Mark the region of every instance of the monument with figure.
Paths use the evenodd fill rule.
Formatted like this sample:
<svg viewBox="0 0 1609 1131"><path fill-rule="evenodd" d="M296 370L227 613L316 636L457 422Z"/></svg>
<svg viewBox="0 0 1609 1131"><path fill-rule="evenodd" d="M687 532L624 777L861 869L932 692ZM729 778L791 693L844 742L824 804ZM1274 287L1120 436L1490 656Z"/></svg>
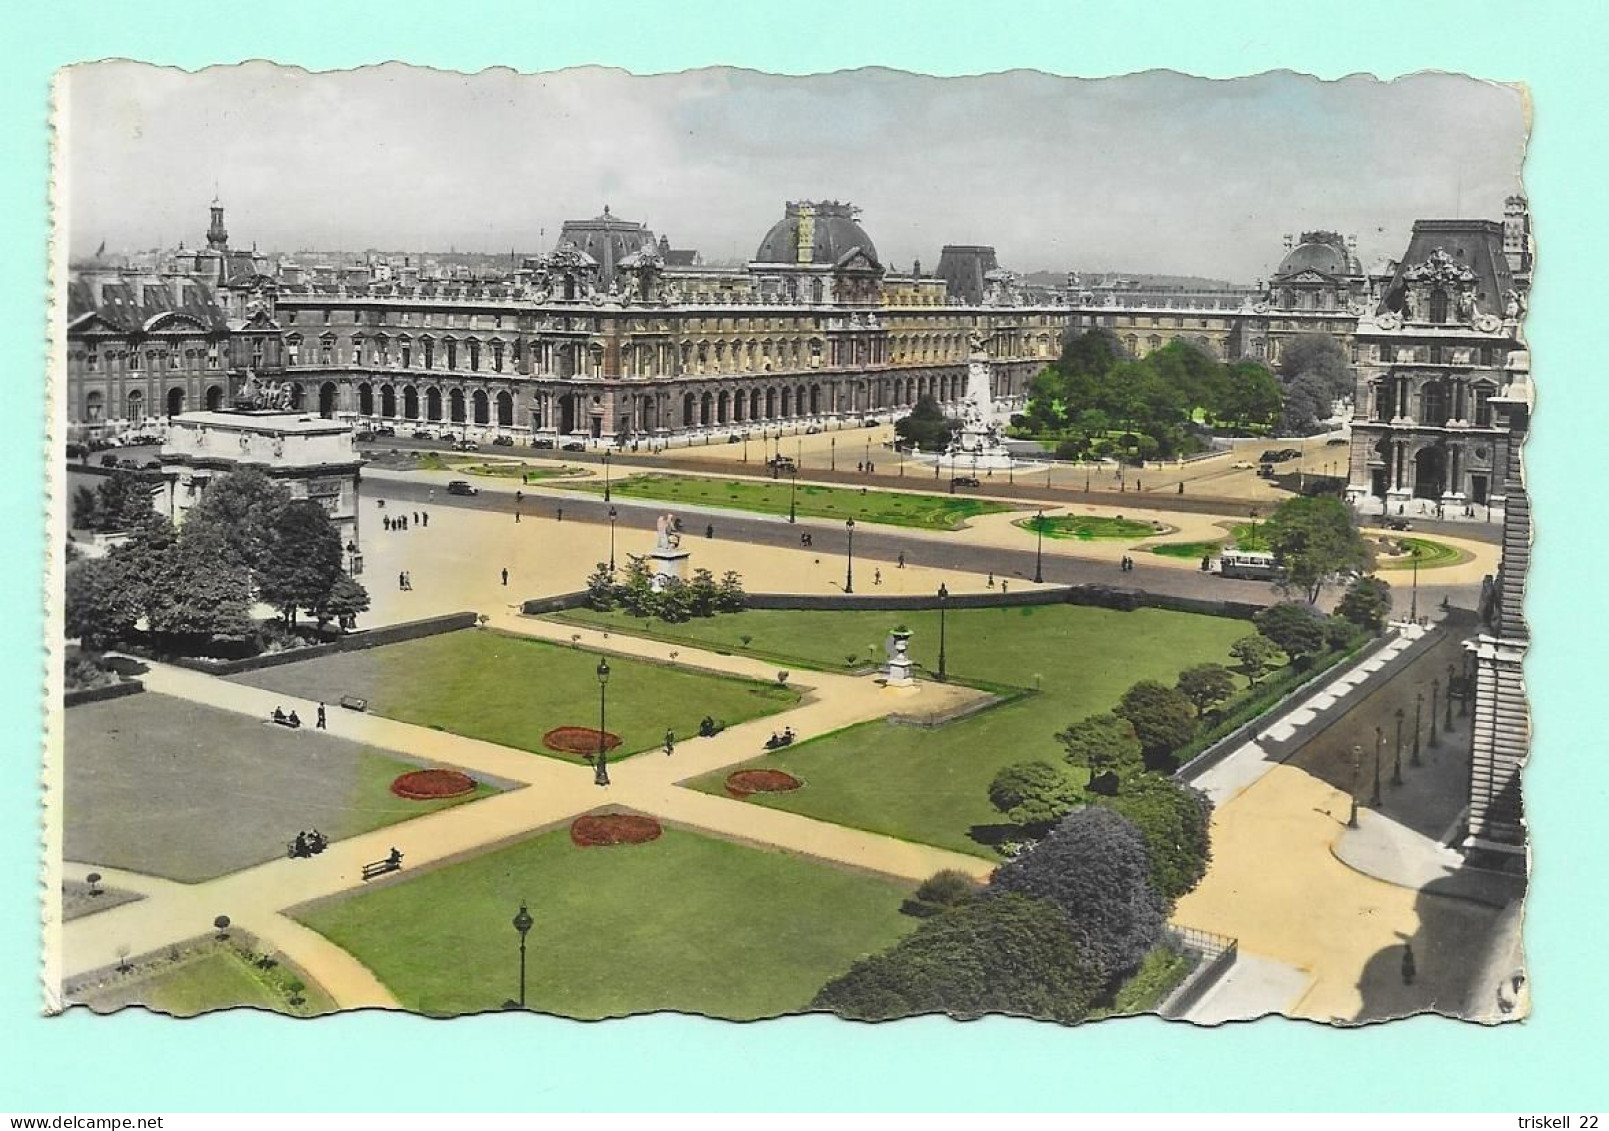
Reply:
<svg viewBox="0 0 1609 1131"><path fill-rule="evenodd" d="M961 412L961 427L945 454L953 475L980 471L1003 470L1012 467L1012 455L1000 438L1000 426L995 417L992 390L992 364L983 334L975 329L969 336L968 372Z"/></svg>
<svg viewBox="0 0 1609 1131"><path fill-rule="evenodd" d="M656 544L650 556L653 564L650 585L654 592L662 592L672 579L686 581L686 562L690 555L689 551L681 548L681 537L675 516L667 513L660 516L656 522Z"/></svg>

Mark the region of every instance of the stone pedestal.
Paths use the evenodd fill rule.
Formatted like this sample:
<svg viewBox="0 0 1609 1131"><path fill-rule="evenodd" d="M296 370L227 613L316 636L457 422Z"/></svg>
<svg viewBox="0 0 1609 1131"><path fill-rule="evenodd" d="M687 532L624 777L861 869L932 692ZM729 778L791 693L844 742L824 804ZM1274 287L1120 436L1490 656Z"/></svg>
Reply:
<svg viewBox="0 0 1609 1131"><path fill-rule="evenodd" d="M890 633L886 646L888 658L887 667L887 685L891 687L910 687L914 685L911 673L913 666L908 654L908 649L911 633L907 631L895 631Z"/></svg>
<svg viewBox="0 0 1609 1131"><path fill-rule="evenodd" d="M656 593L664 590L672 579L685 582L687 577L686 563L691 552L677 548L656 548L649 554L652 565L651 588Z"/></svg>

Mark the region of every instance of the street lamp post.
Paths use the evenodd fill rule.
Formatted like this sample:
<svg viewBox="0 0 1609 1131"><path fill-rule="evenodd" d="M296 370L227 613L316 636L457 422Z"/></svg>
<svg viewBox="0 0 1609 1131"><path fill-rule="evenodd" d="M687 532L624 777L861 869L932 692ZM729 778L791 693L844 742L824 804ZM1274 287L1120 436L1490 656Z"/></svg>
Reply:
<svg viewBox="0 0 1609 1131"><path fill-rule="evenodd" d="M1468 717L1470 700L1473 696L1474 678L1469 661L1470 657L1466 652L1465 657L1463 681L1461 689L1459 714L1462 719Z"/></svg>
<svg viewBox="0 0 1609 1131"><path fill-rule="evenodd" d="M1418 624L1417 607L1417 578L1420 549L1416 544L1411 550L1412 572L1411 606L1410 619L1413 623Z"/></svg>
<svg viewBox="0 0 1609 1131"><path fill-rule="evenodd" d="M522 1009L526 1008L527 935L535 923L528 910L526 903L522 900L519 910L511 922L519 936L519 989L517 1001L518 1008Z"/></svg>
<svg viewBox="0 0 1609 1131"><path fill-rule="evenodd" d="M853 531L855 524L853 519L846 519L847 545L846 582L844 591L846 595L853 593Z"/></svg>
<svg viewBox="0 0 1609 1131"><path fill-rule="evenodd" d="M1403 731L1405 712L1400 706L1395 712L1396 729L1395 758L1391 784L1399 786L1403 784L1402 769Z"/></svg>
<svg viewBox="0 0 1609 1131"><path fill-rule="evenodd" d="M796 464L791 470L790 481L790 508L788 518L788 522L793 525L796 521L796 502L797 480L798 469Z"/></svg>
<svg viewBox="0 0 1609 1131"><path fill-rule="evenodd" d="M830 437L830 470L835 471L836 467L836 436Z"/></svg>
<svg viewBox="0 0 1609 1131"><path fill-rule="evenodd" d="M947 679L946 658L945 617L949 592L946 585L942 581L937 593L940 615L940 638L937 679L941 682Z"/></svg>
<svg viewBox="0 0 1609 1131"><path fill-rule="evenodd" d="M1249 514L1251 524L1248 541L1252 544L1252 548L1255 548L1256 542L1257 520L1259 516L1259 510L1255 507L1250 509Z"/></svg>
<svg viewBox="0 0 1609 1131"><path fill-rule="evenodd" d="M606 503L611 501L610 461L611 462L610 450L605 449L603 456L603 462L605 473L605 481L604 500Z"/></svg>
<svg viewBox="0 0 1609 1131"><path fill-rule="evenodd" d="M1438 732L1438 699L1440 687L1439 680L1432 678L1432 689L1430 715L1430 727L1428 745L1433 748L1438 747L1440 743Z"/></svg>
<svg viewBox="0 0 1609 1131"><path fill-rule="evenodd" d="M616 567L616 553L615 555L617 509L611 505L608 511L608 516L610 527L609 571L613 574Z"/></svg>
<svg viewBox="0 0 1609 1131"><path fill-rule="evenodd" d="M748 461L748 454L747 450L749 438L748 430L745 430L742 437L742 461L745 465Z"/></svg>
<svg viewBox="0 0 1609 1131"><path fill-rule="evenodd" d="M1378 807L1382 804L1381 781L1381 767L1385 742L1382 728L1375 727L1376 744L1374 766L1373 790L1370 802L1372 806Z"/></svg>
<svg viewBox="0 0 1609 1131"><path fill-rule="evenodd" d="M1359 827L1357 794L1359 782L1362 752L1361 745L1354 745L1352 749L1352 782L1349 794L1350 809L1347 827L1355 829Z"/></svg>
<svg viewBox="0 0 1609 1131"><path fill-rule="evenodd" d="M1423 695L1422 691L1416 691L1415 724L1410 756L1410 765L1416 767L1422 766L1420 740L1422 721Z"/></svg>
<svg viewBox="0 0 1609 1131"><path fill-rule="evenodd" d="M606 715L606 692L610 671L606 658L600 658L596 671L600 689L600 721L598 741L598 751L594 766L595 772L594 779L597 786L609 786L610 782L607 768Z"/></svg>
<svg viewBox="0 0 1609 1131"><path fill-rule="evenodd" d="M1044 525L1044 513L1042 507L1038 512L1036 519L1037 542L1036 547L1036 569L1034 579L1035 584L1043 584L1042 565L1042 552Z"/></svg>

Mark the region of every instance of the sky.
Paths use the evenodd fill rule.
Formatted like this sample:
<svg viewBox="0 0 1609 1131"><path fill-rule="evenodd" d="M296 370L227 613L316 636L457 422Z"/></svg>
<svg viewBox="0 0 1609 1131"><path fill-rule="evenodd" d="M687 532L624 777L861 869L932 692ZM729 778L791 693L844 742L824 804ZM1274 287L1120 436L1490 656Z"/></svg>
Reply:
<svg viewBox="0 0 1609 1131"><path fill-rule="evenodd" d="M1283 236L1317 228L1355 234L1364 265L1402 254L1415 218L1501 217L1505 197L1519 190L1528 124L1522 90L1454 75L1422 74L1385 83L1363 75L1328 83L1282 71L1236 80L1203 80L1162 71L1087 81L1027 71L942 79L876 68L792 78L723 67L647 77L595 66L529 76L502 69L467 75L394 65L318 74L260 63L190 72L117 61L66 70L56 100L64 182L57 187L72 255L202 243L215 191L225 206L232 246L267 250L534 251L551 248L562 222L610 210L712 260L747 261L790 199L853 201L883 263L905 271L918 257L930 271L944 244L992 244L1010 269L1186 273L1246 283L1269 275L1283 255Z"/></svg>

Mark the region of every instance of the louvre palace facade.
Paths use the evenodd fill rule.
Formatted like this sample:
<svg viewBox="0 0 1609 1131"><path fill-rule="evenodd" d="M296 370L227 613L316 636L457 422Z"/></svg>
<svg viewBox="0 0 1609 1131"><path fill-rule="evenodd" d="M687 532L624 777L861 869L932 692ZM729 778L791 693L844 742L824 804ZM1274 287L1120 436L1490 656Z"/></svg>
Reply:
<svg viewBox="0 0 1609 1131"><path fill-rule="evenodd" d="M744 267L710 268L643 225L611 214L566 223L553 250L494 272L440 272L403 256L330 270L231 249L220 204L214 200L204 245L142 268L96 260L73 264L67 282L66 416L74 439L147 428L188 410L225 408L246 374L287 385L293 406L318 416L479 437L572 438L620 444L804 422L822 423L900 414L926 394L953 406L963 395L969 334L982 334L994 364L995 398L1020 405L1033 374L1058 355L1064 336L1097 327L1111 332L1137 357L1183 338L1224 359L1251 357L1275 364L1286 340L1317 331L1339 339L1357 368L1360 427L1352 438L1354 493L1462 501L1493 496L1505 455L1492 443L1464 442L1487 428L1483 400L1500 388L1503 357L1515 346L1529 277L1529 228L1524 199L1515 197L1503 221L1422 221L1403 260L1365 270L1350 239L1326 230L1288 237L1281 267L1257 286L1190 289L1069 276L1061 287L1036 286L998 265L987 245L946 245L934 271L885 265L853 205L834 201L790 201Z"/></svg>

